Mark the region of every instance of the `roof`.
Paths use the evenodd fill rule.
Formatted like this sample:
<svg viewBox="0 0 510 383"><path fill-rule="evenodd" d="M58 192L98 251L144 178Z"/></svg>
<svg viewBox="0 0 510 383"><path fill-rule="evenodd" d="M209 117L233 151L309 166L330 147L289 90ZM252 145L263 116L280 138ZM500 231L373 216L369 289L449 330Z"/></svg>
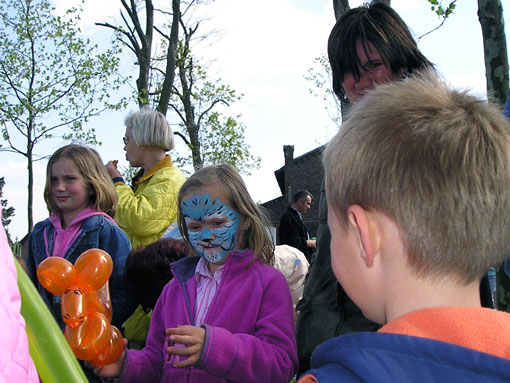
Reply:
<svg viewBox="0 0 510 383"><path fill-rule="evenodd" d="M313 157L320 156L322 152L326 145L322 145L298 157L291 159L295 165L301 164ZM285 165L278 169L274 173L282 195L285 195L285 170L286 166Z"/></svg>

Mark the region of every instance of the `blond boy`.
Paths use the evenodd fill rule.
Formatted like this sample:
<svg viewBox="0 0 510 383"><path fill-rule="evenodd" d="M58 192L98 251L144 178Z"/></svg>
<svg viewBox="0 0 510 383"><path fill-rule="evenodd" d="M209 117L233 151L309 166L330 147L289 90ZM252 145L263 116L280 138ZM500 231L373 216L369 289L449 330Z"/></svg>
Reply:
<svg viewBox="0 0 510 383"><path fill-rule="evenodd" d="M453 90L430 72L407 80L378 86L353 107L348 119L326 149L324 156L329 224L331 232L331 263L335 275L347 293L369 319L384 326L376 333L360 333L334 338L322 344L312 356L312 369L299 382L390 382L470 381L497 382L510 381L510 314L481 307L479 289L481 279L490 267L503 262L510 246L510 125L495 107L464 92Z"/></svg>

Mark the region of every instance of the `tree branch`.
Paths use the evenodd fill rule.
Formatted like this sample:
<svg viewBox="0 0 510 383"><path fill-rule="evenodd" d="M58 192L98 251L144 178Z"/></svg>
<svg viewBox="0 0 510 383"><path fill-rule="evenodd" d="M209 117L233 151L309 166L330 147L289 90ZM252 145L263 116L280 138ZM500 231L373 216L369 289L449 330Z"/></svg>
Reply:
<svg viewBox="0 0 510 383"><path fill-rule="evenodd" d="M190 143L184 135L179 132L174 131L173 133L178 136L184 141L187 146L188 146L192 145Z"/></svg>

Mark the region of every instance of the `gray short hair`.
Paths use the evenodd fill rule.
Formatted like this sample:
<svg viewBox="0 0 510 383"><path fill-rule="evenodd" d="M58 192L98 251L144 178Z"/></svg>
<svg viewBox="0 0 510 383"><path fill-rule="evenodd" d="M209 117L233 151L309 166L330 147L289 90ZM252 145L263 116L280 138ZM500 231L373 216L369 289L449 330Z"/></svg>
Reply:
<svg viewBox="0 0 510 383"><path fill-rule="evenodd" d="M133 138L138 146L150 146L162 148L166 151L172 150L174 147L174 137L173 132L166 118L162 113L147 108L143 108L135 112L132 112L125 118L124 122L125 126L132 129Z"/></svg>

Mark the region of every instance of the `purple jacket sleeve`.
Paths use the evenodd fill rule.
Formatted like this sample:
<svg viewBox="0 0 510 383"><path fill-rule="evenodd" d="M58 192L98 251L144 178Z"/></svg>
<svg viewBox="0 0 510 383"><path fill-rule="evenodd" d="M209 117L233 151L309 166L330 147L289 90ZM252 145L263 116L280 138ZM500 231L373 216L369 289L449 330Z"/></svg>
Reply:
<svg viewBox="0 0 510 383"><path fill-rule="evenodd" d="M248 381L269 382L276 383L280 382L285 383L289 382L297 369L297 355L294 331L294 319L290 292L284 276L278 272L261 274L263 293L255 334L233 334L228 330L218 327L206 326L206 339L201 359L194 367L235 382Z"/></svg>
<svg viewBox="0 0 510 383"><path fill-rule="evenodd" d="M165 333L164 314L166 304L166 295L162 294L158 300L152 315L146 346L143 350L128 350L122 373L118 381L121 383L127 383L144 381L149 382L160 382L163 369L165 355L163 352L164 344L166 337L160 335Z"/></svg>

